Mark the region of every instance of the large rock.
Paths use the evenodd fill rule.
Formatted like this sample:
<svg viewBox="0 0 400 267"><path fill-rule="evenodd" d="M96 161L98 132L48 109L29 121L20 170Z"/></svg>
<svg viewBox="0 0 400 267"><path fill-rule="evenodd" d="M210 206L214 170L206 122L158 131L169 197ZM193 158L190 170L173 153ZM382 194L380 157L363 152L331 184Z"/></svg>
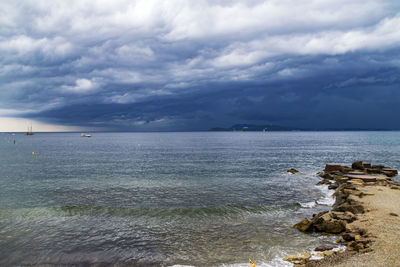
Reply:
<svg viewBox="0 0 400 267"><path fill-rule="evenodd" d="M314 249L316 251L326 251L331 250L337 248L337 246L325 245L321 245L323 246L319 246Z"/></svg>
<svg viewBox="0 0 400 267"><path fill-rule="evenodd" d="M349 203L350 202L347 202L343 203L334 208L334 211L346 212L346 211L350 212L354 214L358 214L363 213L365 212L364 207L359 203L355 202Z"/></svg>
<svg viewBox="0 0 400 267"><path fill-rule="evenodd" d="M382 173L388 176L389 177L393 177L397 175L398 175L398 171L396 169L388 168L383 168L382 171Z"/></svg>
<svg viewBox="0 0 400 267"><path fill-rule="evenodd" d="M361 163L363 164L364 169L369 168L371 168L371 163L365 162Z"/></svg>
<svg viewBox="0 0 400 267"><path fill-rule="evenodd" d="M306 262L311 258L311 254L307 253L306 253L298 256L291 256L283 258L284 261L287 261L293 263L295 265L308 263Z"/></svg>
<svg viewBox="0 0 400 267"><path fill-rule="evenodd" d="M333 179L333 175L329 173L323 172L319 172L318 175L319 176L322 178L327 179Z"/></svg>
<svg viewBox="0 0 400 267"><path fill-rule="evenodd" d="M332 184L331 183L328 187L329 190L333 190L337 189L339 185L336 183Z"/></svg>
<svg viewBox="0 0 400 267"><path fill-rule="evenodd" d="M342 171L343 169L343 168L340 164L332 163L328 163L327 165L326 163L325 172L327 172Z"/></svg>
<svg viewBox="0 0 400 267"><path fill-rule="evenodd" d="M357 162L353 162L352 165L352 169L363 170L364 170L364 166L362 161L355 161Z"/></svg>
<svg viewBox="0 0 400 267"><path fill-rule="evenodd" d="M357 232L344 232L346 233L342 233L342 238L346 241L354 241L357 235L359 235L359 233Z"/></svg>
<svg viewBox="0 0 400 267"><path fill-rule="evenodd" d="M353 221L357 220L357 216L351 212L348 211L344 212L338 212L332 211L333 218L339 220L343 220L349 223L353 222Z"/></svg>
<svg viewBox="0 0 400 267"><path fill-rule="evenodd" d="M324 212L315 216L312 221L312 224L315 230L322 232L331 233L337 234L342 232L345 231L346 223L345 221L335 219L332 213L330 212Z"/></svg>
<svg viewBox="0 0 400 267"><path fill-rule="evenodd" d="M295 228L303 232L306 232L312 230L312 223L310 219L306 218L304 219L298 223L294 225Z"/></svg>
<svg viewBox="0 0 400 267"><path fill-rule="evenodd" d="M286 171L289 172L293 174L299 173L299 171L293 168L290 169Z"/></svg>
<svg viewBox="0 0 400 267"><path fill-rule="evenodd" d="M343 192L346 194L351 195L349 194L354 195L360 197L360 198L364 196L364 192L357 190L348 189L344 189Z"/></svg>
<svg viewBox="0 0 400 267"><path fill-rule="evenodd" d="M331 181L327 179L324 179L320 181L315 185L330 185L333 183Z"/></svg>

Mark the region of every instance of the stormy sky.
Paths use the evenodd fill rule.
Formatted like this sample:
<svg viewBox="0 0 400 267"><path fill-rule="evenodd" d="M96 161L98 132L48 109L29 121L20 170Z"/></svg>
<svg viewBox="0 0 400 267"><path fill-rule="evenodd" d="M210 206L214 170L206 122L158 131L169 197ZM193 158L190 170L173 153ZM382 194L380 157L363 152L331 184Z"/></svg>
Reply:
<svg viewBox="0 0 400 267"><path fill-rule="evenodd" d="M270 124L307 128L367 128L400 129L400 1L354 0L300 1L296 0L246 1L115 0L81 1L32 1L2 0L0 4L0 122L5 129L7 123L25 120L72 129L76 127L121 131L158 131L203 130L216 126L227 127L237 123Z"/></svg>

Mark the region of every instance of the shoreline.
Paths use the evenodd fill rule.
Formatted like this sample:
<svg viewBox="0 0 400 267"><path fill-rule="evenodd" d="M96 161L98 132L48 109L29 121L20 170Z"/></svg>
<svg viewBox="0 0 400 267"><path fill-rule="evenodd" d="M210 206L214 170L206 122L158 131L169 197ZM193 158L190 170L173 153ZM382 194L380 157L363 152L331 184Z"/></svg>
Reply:
<svg viewBox="0 0 400 267"><path fill-rule="evenodd" d="M318 232L324 235L333 235L338 237L337 246L319 246L312 252L294 256L285 257L283 260L291 263L295 266L394 266L400 259L399 249L400 245L400 192L400 184L391 179L398 174L397 170L380 165L373 165L365 162L359 161L353 163L351 168L337 164L327 164L325 170L317 174L323 179L316 185L327 185L334 190L335 202L329 211L314 214L312 218L306 218L293 226L303 232ZM345 245L345 250L341 249Z"/></svg>

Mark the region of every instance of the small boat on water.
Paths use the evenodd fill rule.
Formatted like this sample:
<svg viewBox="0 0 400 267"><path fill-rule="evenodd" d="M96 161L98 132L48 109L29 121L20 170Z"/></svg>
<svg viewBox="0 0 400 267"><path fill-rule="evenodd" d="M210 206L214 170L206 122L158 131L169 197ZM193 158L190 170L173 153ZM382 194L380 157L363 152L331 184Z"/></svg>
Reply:
<svg viewBox="0 0 400 267"><path fill-rule="evenodd" d="M89 137L87 138L91 137L91 134L81 133L80 137Z"/></svg>
<svg viewBox="0 0 400 267"><path fill-rule="evenodd" d="M32 130L32 125L30 126L28 126L28 131L27 129L26 135L29 136L34 135L33 131Z"/></svg>

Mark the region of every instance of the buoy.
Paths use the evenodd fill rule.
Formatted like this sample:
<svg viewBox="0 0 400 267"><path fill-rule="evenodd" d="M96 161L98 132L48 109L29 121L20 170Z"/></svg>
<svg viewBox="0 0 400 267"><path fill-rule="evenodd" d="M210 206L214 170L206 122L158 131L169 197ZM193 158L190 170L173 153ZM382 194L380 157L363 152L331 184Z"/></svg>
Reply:
<svg viewBox="0 0 400 267"><path fill-rule="evenodd" d="M252 267L256 267L256 265L250 260L252 259L249 259L250 265Z"/></svg>

